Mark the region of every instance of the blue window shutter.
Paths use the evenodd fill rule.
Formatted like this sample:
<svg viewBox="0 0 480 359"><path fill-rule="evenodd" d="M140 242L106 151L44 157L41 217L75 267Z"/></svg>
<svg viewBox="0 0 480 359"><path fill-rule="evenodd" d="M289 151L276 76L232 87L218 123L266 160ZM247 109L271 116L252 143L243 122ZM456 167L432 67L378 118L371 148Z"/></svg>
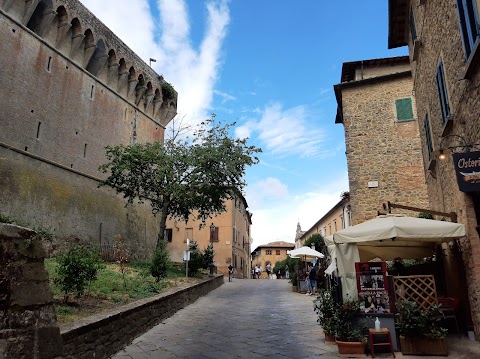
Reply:
<svg viewBox="0 0 480 359"><path fill-rule="evenodd" d="M444 124L447 118L450 114L450 109L448 100L448 96L446 86L443 63L440 59L437 69L436 77L436 81L439 98L442 118L442 124Z"/></svg>

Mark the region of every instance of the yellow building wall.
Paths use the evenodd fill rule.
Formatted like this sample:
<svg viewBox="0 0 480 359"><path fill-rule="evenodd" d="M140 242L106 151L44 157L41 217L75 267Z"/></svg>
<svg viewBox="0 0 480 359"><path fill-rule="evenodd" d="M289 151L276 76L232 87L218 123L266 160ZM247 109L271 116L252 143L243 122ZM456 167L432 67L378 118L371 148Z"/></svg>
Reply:
<svg viewBox="0 0 480 359"><path fill-rule="evenodd" d="M308 230L300 238L300 243L299 247L303 246L306 240L310 237L315 234L320 234L323 236L329 236L343 229L342 226L342 217L344 214L343 208L349 204L346 202L342 205L338 206L332 210L329 214L325 215L324 217ZM344 217L344 224L346 219Z"/></svg>
<svg viewBox="0 0 480 359"><path fill-rule="evenodd" d="M228 267L231 263L235 269L235 277L240 278L247 277L250 270L250 225L249 214L245 207L245 203L239 199L235 200L226 200L226 211L218 214L215 217L208 219L203 226L201 221L195 220L193 215L188 222L175 220L171 218L167 219L166 228L172 230L172 241L168 243L167 248L171 260L178 263L183 262L183 257L186 250L186 238L188 237L190 241L197 241L199 250L203 251L211 243L210 230L211 223L218 228L218 241L213 241L214 255L214 263L217 268L218 273L228 274Z"/></svg>
<svg viewBox="0 0 480 359"><path fill-rule="evenodd" d="M276 263L281 261L287 258L287 250L291 250L294 249L293 244L291 248L266 247L260 248L260 253L258 253L254 259L252 265L254 269L257 264L262 268L262 278L267 278L266 268L267 262L271 262L272 270ZM271 254L267 254L270 249ZM279 254L275 251L280 251L280 254Z"/></svg>

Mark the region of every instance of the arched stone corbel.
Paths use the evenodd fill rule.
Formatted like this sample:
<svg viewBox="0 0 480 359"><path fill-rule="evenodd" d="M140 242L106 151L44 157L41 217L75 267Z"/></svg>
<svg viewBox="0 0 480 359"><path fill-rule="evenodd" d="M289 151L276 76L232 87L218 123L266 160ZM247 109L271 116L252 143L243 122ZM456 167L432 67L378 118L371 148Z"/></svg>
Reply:
<svg viewBox="0 0 480 359"><path fill-rule="evenodd" d="M70 52L71 47L70 24L67 22L61 22L63 23L59 23L58 27L56 45L55 47L63 53L63 54L68 56Z"/></svg>
<svg viewBox="0 0 480 359"><path fill-rule="evenodd" d="M145 85L137 85L135 89L135 104L138 106L145 93L147 89L147 86Z"/></svg>
<svg viewBox="0 0 480 359"><path fill-rule="evenodd" d="M153 101L153 117L155 118L159 118L159 112L161 108L162 102L163 104L163 99L161 98L158 99L154 98Z"/></svg>
<svg viewBox="0 0 480 359"><path fill-rule="evenodd" d="M82 33L78 33L80 34L76 34L72 35L71 42L70 58L74 61L81 64L81 60L83 56L83 51L84 49L82 45L85 37L86 36Z"/></svg>
<svg viewBox="0 0 480 359"><path fill-rule="evenodd" d="M145 93L144 100L144 110L146 113L148 108L152 102L155 95L156 94L152 91L148 91Z"/></svg>
<svg viewBox="0 0 480 359"><path fill-rule="evenodd" d="M84 64L82 64L84 68L88 65L95 52L96 46L96 44L87 44L84 48L83 63Z"/></svg>
<svg viewBox="0 0 480 359"><path fill-rule="evenodd" d="M134 93L135 89L137 85L138 81L138 80L133 78L128 80L128 86L127 97Z"/></svg>
<svg viewBox="0 0 480 359"><path fill-rule="evenodd" d="M36 32L39 36L43 38L48 37L48 35L52 35L48 32L54 30L56 34L57 27L53 24L54 22L55 17L57 14L57 12L51 8L48 8L44 11L40 27L39 28ZM52 39L50 39L50 42L52 42Z"/></svg>
<svg viewBox="0 0 480 359"><path fill-rule="evenodd" d="M124 70L119 69L118 76L118 82L117 89L118 93L122 94L125 90L127 86L128 82L129 71L126 69L122 69Z"/></svg>
<svg viewBox="0 0 480 359"><path fill-rule="evenodd" d="M41 0L26 0L25 3L25 10L24 15L22 20L22 24L26 26L33 14L40 1ZM9 0L5 1L7 2L11 1Z"/></svg>
<svg viewBox="0 0 480 359"><path fill-rule="evenodd" d="M118 70L120 65L117 63L113 63L108 65L107 74L107 84L117 89L119 77L120 78ZM128 74L128 72L125 73Z"/></svg>

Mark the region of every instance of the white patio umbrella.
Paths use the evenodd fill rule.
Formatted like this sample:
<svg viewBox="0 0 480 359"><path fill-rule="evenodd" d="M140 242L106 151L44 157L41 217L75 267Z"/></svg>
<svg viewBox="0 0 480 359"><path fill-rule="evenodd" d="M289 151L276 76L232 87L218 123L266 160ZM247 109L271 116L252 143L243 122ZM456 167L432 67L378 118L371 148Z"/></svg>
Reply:
<svg viewBox="0 0 480 359"><path fill-rule="evenodd" d="M313 260L317 258L322 258L326 257L322 253L315 250L309 247L305 246L286 252L293 258L301 258L305 260L305 261L309 260Z"/></svg>

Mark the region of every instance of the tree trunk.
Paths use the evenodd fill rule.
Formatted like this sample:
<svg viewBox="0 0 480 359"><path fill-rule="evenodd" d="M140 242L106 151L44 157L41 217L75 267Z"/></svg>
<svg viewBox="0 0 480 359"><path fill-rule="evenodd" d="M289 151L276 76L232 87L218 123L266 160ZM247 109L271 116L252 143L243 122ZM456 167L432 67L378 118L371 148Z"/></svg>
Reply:
<svg viewBox="0 0 480 359"><path fill-rule="evenodd" d="M166 222L168 215L168 203L165 203L161 211L160 216L160 227L157 240L156 248L157 250L161 248L160 242L165 239Z"/></svg>

